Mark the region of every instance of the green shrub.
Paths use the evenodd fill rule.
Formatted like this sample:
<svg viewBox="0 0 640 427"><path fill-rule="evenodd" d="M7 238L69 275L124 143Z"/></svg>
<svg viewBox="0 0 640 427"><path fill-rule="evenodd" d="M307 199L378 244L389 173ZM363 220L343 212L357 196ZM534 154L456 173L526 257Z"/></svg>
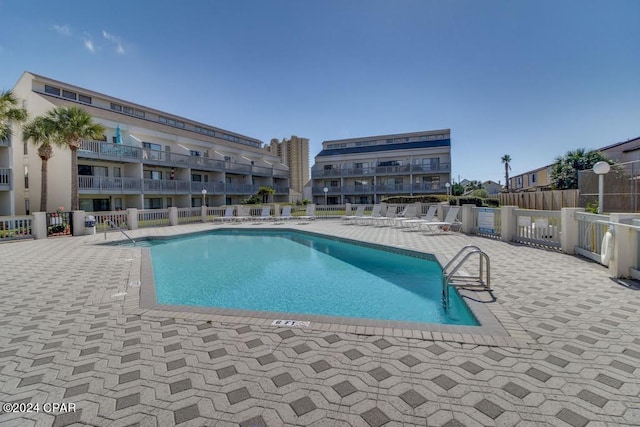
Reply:
<svg viewBox="0 0 640 427"><path fill-rule="evenodd" d="M384 197L380 200L384 203L402 204L421 203L439 203L447 200L449 198L445 195L418 195L416 196L394 196Z"/></svg>

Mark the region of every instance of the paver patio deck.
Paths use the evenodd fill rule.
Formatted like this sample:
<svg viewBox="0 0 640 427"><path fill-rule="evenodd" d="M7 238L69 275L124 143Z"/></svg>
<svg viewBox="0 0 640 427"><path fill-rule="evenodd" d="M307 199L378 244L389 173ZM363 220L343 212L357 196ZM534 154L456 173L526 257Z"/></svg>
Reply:
<svg viewBox="0 0 640 427"><path fill-rule="evenodd" d="M141 247L103 246L104 235L14 242L0 245L4 269L0 279L0 403L40 403L39 413L0 413L0 426L102 425L117 426L260 426L301 425L364 426L431 425L464 426L495 425L505 426L546 425L561 426L640 425L640 289L632 283L611 280L602 266L580 258L535 248L459 234L429 236L388 227L344 225L337 221L323 220L301 225L294 222L273 227L297 228L336 236L434 253L450 258L465 244L477 244L491 256L494 302L485 303L504 328L505 334L455 332L436 328L432 330L390 329L339 324L312 324L309 329L271 327L270 319L139 308L139 288L128 285L140 279ZM131 231L134 238L209 230L218 227L209 223ZM76 413L44 413L44 402L75 403ZM108 233L108 240L122 240L118 233Z"/></svg>

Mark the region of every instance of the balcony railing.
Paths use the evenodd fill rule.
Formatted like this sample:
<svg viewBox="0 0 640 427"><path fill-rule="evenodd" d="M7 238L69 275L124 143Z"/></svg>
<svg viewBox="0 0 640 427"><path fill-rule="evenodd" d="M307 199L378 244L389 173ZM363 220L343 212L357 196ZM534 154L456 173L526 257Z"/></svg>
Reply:
<svg viewBox="0 0 640 427"><path fill-rule="evenodd" d="M82 140L78 153L79 157L124 162L139 162L161 166L225 172L234 174L263 176L283 178L288 178L289 172L285 170L279 170L271 168L243 163L226 161L199 156L193 156L163 151L111 143L102 141Z"/></svg>
<svg viewBox="0 0 640 427"><path fill-rule="evenodd" d="M440 183L434 184L429 184L423 183L421 184L393 184L371 185L356 185L334 186L328 186L328 195L345 194L351 195L356 194L418 194L441 193L446 193L446 187ZM324 195L324 187L312 187L312 195Z"/></svg>
<svg viewBox="0 0 640 427"><path fill-rule="evenodd" d="M0 190L11 190L12 184L12 169L2 168L0 168Z"/></svg>
<svg viewBox="0 0 640 427"><path fill-rule="evenodd" d="M340 169L336 168L332 169L312 168L311 174L313 178L338 177L361 176L386 175L400 175L434 173L446 173L450 171L450 163L440 163L436 165L425 164L421 165L410 165L384 166L361 168L344 168Z"/></svg>

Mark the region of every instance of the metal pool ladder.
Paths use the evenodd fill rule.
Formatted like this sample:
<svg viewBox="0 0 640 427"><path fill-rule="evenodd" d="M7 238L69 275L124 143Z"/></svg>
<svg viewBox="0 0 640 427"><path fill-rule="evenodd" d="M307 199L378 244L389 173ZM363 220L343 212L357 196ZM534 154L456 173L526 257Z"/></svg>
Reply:
<svg viewBox="0 0 640 427"><path fill-rule="evenodd" d="M102 223L106 224L110 224L110 225L115 228L123 234L128 240L132 242L135 247L136 241L133 239L128 235L116 224L112 221L108 219L107 219ZM107 231L105 226L105 241L107 237L106 231Z"/></svg>
<svg viewBox="0 0 640 427"><path fill-rule="evenodd" d="M448 309L449 303L449 286L480 287L484 290L490 290L490 260L488 255L477 246L473 245L466 245L444 266L443 271L442 287L443 303L445 309ZM460 275L456 275L461 266L474 254L479 254L478 276ZM454 280L460 280L460 283L454 283Z"/></svg>

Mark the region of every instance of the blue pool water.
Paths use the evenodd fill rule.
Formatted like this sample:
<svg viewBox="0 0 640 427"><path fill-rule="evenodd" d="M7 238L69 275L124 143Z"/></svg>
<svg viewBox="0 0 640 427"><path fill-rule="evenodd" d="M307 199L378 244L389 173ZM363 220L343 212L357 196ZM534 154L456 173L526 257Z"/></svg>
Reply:
<svg viewBox="0 0 640 427"><path fill-rule="evenodd" d="M441 303L441 268L437 262L378 249L291 231L220 230L213 233L154 243L151 248L157 303L162 304L226 308L290 313L298 315L298 320L304 320L304 314L449 324L479 325L456 291L451 293L450 309L446 314Z"/></svg>

